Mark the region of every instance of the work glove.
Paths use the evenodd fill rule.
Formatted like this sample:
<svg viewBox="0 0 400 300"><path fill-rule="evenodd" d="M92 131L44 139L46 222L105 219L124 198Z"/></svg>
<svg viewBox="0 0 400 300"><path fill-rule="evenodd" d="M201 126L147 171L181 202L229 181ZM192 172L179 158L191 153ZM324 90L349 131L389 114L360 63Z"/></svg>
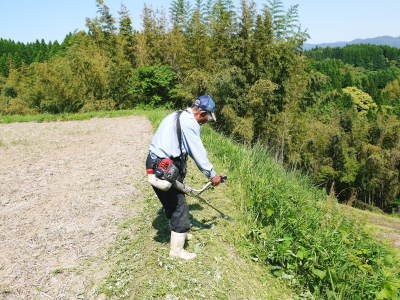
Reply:
<svg viewBox="0 0 400 300"><path fill-rule="evenodd" d="M222 182L226 179L226 176L221 174L219 175L217 175L212 178L211 179L212 185L215 186L216 186Z"/></svg>

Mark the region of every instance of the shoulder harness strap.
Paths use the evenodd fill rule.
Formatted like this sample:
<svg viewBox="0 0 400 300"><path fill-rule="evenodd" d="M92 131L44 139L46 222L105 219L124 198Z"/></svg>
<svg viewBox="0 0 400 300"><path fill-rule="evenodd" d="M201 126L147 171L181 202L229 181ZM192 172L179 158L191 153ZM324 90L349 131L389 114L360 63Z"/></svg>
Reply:
<svg viewBox="0 0 400 300"><path fill-rule="evenodd" d="M180 152L181 150L180 158L182 159L184 158L182 144L182 133L180 121L180 117L183 111L181 111L183 110L177 111L176 123L177 135L177 136L179 144Z"/></svg>

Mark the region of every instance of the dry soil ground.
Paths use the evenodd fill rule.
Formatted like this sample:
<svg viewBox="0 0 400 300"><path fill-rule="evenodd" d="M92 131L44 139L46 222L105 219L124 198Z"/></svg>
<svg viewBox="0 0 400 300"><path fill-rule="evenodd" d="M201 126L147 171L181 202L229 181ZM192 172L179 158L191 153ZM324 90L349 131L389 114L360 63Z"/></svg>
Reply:
<svg viewBox="0 0 400 300"><path fill-rule="evenodd" d="M121 118L100 118L83 121L0 124L0 298L13 299L70 299L91 298L95 282L107 272L107 266L104 260L107 248L113 241L118 231L119 222L138 213L142 206L141 195L135 187L144 177L144 162L151 135L151 126L148 120L142 117L125 117Z"/></svg>
<svg viewBox="0 0 400 300"><path fill-rule="evenodd" d="M388 241L391 246L397 249L400 249L400 218L393 217L374 213L366 211L357 210L353 210L356 215L358 215L360 219L370 225L374 230L376 237L380 240Z"/></svg>

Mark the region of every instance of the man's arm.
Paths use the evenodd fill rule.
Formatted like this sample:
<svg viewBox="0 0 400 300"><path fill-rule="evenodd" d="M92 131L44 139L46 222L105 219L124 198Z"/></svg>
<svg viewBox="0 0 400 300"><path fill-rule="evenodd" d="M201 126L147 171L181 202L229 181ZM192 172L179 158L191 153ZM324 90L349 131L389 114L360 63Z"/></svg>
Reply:
<svg viewBox="0 0 400 300"><path fill-rule="evenodd" d="M200 131L194 128L186 127L182 131L189 151L189 155L193 158L198 168L210 179L214 178L217 175L213 168L213 166L208 159L207 153L204 147L200 137Z"/></svg>

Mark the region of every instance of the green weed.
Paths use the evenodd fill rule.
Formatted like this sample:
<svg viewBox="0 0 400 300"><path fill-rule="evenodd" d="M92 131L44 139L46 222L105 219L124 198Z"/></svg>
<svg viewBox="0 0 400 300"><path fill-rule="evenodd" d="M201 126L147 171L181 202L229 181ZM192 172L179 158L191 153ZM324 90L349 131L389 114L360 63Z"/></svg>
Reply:
<svg viewBox="0 0 400 300"><path fill-rule="evenodd" d="M12 292L12 290L10 289L6 289L8 288L0 290L0 295L3 295L4 297L11 294Z"/></svg>
<svg viewBox="0 0 400 300"><path fill-rule="evenodd" d="M51 271L53 272L51 273L55 274L59 274L63 272L63 269L61 268L57 268Z"/></svg>

